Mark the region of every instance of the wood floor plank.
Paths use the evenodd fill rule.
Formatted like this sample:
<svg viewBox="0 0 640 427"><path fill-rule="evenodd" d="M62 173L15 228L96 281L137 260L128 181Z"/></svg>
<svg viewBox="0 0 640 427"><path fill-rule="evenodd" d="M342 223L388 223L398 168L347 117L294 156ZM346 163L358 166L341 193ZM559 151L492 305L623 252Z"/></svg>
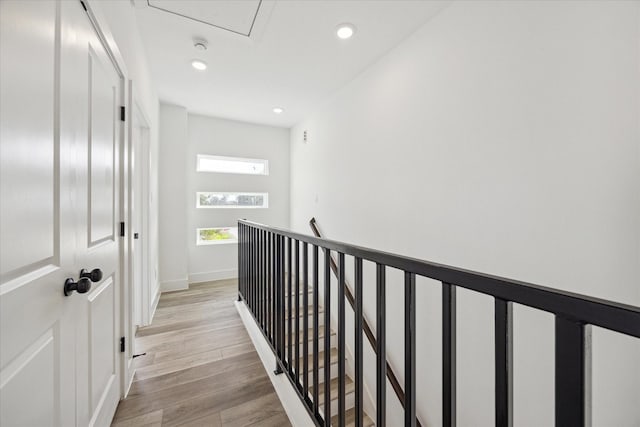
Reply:
<svg viewBox="0 0 640 427"><path fill-rule="evenodd" d="M189 339L182 341L177 345L172 346L167 349L163 347L155 347L155 353L154 363L160 363L168 360L172 360L203 352L215 350L222 350L242 344L252 343L248 335L240 333L233 334L233 330L226 334L211 333L195 336Z"/></svg>
<svg viewBox="0 0 640 427"><path fill-rule="evenodd" d="M154 316L154 325L146 327L142 330L153 327L176 323L176 321L184 321L206 319L214 320L220 316L218 309L227 307L226 301L223 306L221 303L204 303L200 306L194 307L194 309L186 309L173 312L163 311L161 315Z"/></svg>
<svg viewBox="0 0 640 427"><path fill-rule="evenodd" d="M160 409L202 396L209 394L213 391L224 393L243 386L249 386L254 382L255 378L260 376L264 371L264 367L258 363L243 367L241 371L227 371L214 376L205 378L156 391L149 391L144 394L140 394L134 397L125 399L119 406L116 416L117 419L126 419L135 415L141 411L148 411Z"/></svg>
<svg viewBox="0 0 640 427"><path fill-rule="evenodd" d="M237 283L234 279L193 285L189 290L162 294L152 325L139 329L135 344L136 353L147 353L134 361L136 372L128 397L120 402L112 425L116 427L143 426L159 426L216 427L230 425L291 425L239 316L234 305L237 295Z"/></svg>
<svg viewBox="0 0 640 427"><path fill-rule="evenodd" d="M141 380L165 374L200 365L222 359L222 353L220 349L217 349L208 351L158 363L154 363L148 366L141 368L136 371L135 377L137 380Z"/></svg>
<svg viewBox="0 0 640 427"><path fill-rule="evenodd" d="M272 385L266 374L262 378L253 381L249 384L215 391L208 394L194 397L174 405L163 408L163 426L176 426L182 423L200 418L241 404L248 401L256 399L267 393L274 393Z"/></svg>
<svg viewBox="0 0 640 427"><path fill-rule="evenodd" d="M200 302L196 303L192 303L188 305L169 307L162 308L160 311L156 311L154 318L154 323L156 320L156 318L161 319L173 316L179 313L183 313L184 312L188 313L199 312L206 314L211 314L208 312L204 311L204 309L209 308L224 308L228 307L227 301L215 299L215 300Z"/></svg>
<svg viewBox="0 0 640 427"><path fill-rule="evenodd" d="M220 417L220 413L216 413L211 415L181 424L178 425L181 427L222 427L223 425Z"/></svg>
<svg viewBox="0 0 640 427"><path fill-rule="evenodd" d="M113 427L160 427L162 424L162 419L163 413L162 409L154 411L148 413L124 420L112 424Z"/></svg>
<svg viewBox="0 0 640 427"><path fill-rule="evenodd" d="M222 422L225 427L244 427L269 418L275 415L282 414L278 407L279 402L277 396L269 394L233 407L222 411L221 416Z"/></svg>
<svg viewBox="0 0 640 427"><path fill-rule="evenodd" d="M145 394L205 378L208 378L226 371L230 371L239 365L247 367L261 362L256 353L245 353L233 359L225 359L162 375L144 380L135 381L130 389L129 396L135 396L139 394Z"/></svg>
<svg viewBox="0 0 640 427"><path fill-rule="evenodd" d="M238 355L248 353L255 352L255 348L250 340L246 342L231 346L226 347L221 350L223 359L234 357Z"/></svg>
<svg viewBox="0 0 640 427"><path fill-rule="evenodd" d="M158 308L161 308L175 306L188 304L191 303L210 301L212 297L225 296L225 295L214 295L206 293L203 293L198 295L194 295L169 299L167 299L158 303Z"/></svg>
<svg viewBox="0 0 640 427"><path fill-rule="evenodd" d="M270 427L291 426L290 422L286 414L279 413L267 418L257 421L254 423L247 425L247 427Z"/></svg>
<svg viewBox="0 0 640 427"><path fill-rule="evenodd" d="M195 327L189 330L185 330L161 333L151 336L142 337L136 345L136 349L142 351L160 351L170 349L176 345L187 342L191 342L195 339L224 339L230 336L247 335L243 325L224 321L217 325L213 326L206 325Z"/></svg>
<svg viewBox="0 0 640 427"><path fill-rule="evenodd" d="M233 320L237 319L234 317L235 311L227 310L224 312L208 316L204 318L182 321L177 321L178 316L171 322L158 326L151 325L145 328L141 328L138 332L137 337L143 337L149 335L153 335L164 332L178 331L181 330L188 329L199 326L210 326L214 324L218 321Z"/></svg>

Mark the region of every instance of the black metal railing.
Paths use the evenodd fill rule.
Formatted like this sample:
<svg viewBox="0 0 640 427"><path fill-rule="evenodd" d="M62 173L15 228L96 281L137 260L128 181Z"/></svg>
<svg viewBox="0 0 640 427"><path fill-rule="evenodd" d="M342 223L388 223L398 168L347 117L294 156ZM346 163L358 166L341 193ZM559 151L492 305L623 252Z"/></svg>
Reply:
<svg viewBox="0 0 640 427"><path fill-rule="evenodd" d="M640 308L508 279L493 276L302 234L242 220L238 224L239 297L244 300L274 352L277 371L286 374L317 425L345 425L345 280L347 255L354 259L355 339L355 426L363 425L363 293L362 262L366 260L376 264L376 426L384 426L386 419L386 383L387 371L385 339L386 332L385 321L386 268L395 268L404 271L404 405L406 426L416 426L416 391L415 386L416 352L415 313L416 277L421 276L442 282L442 376L443 426L456 426L456 288L461 287L492 296L495 302L495 417L497 426L510 426L512 422L512 339L512 304L516 303L555 314L555 426L585 426L585 327L593 325L640 339ZM331 252L338 256L337 340L337 413L332 421L331 352ZM324 326L319 325L319 288L320 248L323 252ZM320 332L322 333L324 390L322 400L319 395ZM308 319L312 317L312 364L310 368L308 347L309 339ZM309 245L311 245L311 290L309 286ZM301 342L300 337L300 314L303 320ZM300 246L302 246L302 273L300 269ZM309 290L312 294L312 307L308 303ZM308 383L311 368L312 384ZM300 305L301 284L303 301Z"/></svg>
<svg viewBox="0 0 640 427"><path fill-rule="evenodd" d="M345 279L344 284L345 296L350 305L356 312L355 319L363 323L361 328L370 344L372 350L377 354L378 348L377 340L369 323L364 315L360 314L362 307L362 299L356 300L350 287L349 282ZM402 407L404 410L405 396L404 391L390 363L386 361L386 375L392 388ZM311 218L309 224L315 237L322 238L321 233L315 218ZM339 275L337 262L332 255L330 261L332 271L337 280ZM418 417L416 417L416 427L422 427ZM385 317L383 316L379 319L382 321ZM361 271L356 270L356 273L361 273ZM384 288L380 290L384 293ZM357 402L361 404L363 402Z"/></svg>

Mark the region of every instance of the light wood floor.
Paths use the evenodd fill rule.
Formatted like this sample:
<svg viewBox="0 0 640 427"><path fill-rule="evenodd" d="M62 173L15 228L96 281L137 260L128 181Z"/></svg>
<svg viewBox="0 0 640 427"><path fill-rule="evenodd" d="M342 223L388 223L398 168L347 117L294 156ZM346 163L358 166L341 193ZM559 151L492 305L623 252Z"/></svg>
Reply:
<svg viewBox="0 0 640 427"><path fill-rule="evenodd" d="M136 373L128 397L119 403L112 427L165 426L286 426L290 423L234 306L237 295L237 283L234 279L193 285L189 290L162 294L152 325L139 329L136 339L136 353L147 353L135 359Z"/></svg>

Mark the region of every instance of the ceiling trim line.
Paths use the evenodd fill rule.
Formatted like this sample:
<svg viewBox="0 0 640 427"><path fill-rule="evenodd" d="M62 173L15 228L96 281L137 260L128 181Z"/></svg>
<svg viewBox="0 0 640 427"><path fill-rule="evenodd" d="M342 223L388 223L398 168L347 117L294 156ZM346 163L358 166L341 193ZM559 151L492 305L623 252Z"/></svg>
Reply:
<svg viewBox="0 0 640 427"><path fill-rule="evenodd" d="M160 7L151 4L149 0L147 0L147 5L151 8L158 10L184 18L220 29L226 31L249 38L253 29L254 25L262 3L262 0L260 0L255 12L251 26L247 34L224 27L192 17Z"/></svg>
<svg viewBox="0 0 640 427"><path fill-rule="evenodd" d="M247 37L250 37L258 15L263 0L259 0L258 7L257 5L256 11L253 18Z"/></svg>

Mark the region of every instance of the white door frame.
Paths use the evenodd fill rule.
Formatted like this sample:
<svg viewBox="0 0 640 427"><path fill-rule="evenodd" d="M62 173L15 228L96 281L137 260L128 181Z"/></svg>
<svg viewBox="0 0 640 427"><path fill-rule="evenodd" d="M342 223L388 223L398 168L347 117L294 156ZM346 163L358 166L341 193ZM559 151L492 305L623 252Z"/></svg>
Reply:
<svg viewBox="0 0 640 427"><path fill-rule="evenodd" d="M125 398L133 378L132 340L132 323L130 303L131 284L128 279L129 266L127 262L127 246L124 238L119 238L119 265L120 299L117 314L120 318L120 331L125 343L125 352L121 352L118 358L120 366L120 397ZM131 84L127 78L128 74L124 60L106 21L100 11L99 0L82 0L90 20L107 53L112 61L121 80L121 90L120 97L127 111L131 111L130 97L129 93ZM131 122L130 120L120 121L120 129L119 166L120 170L116 171L119 175L120 192L117 210L120 221L125 221L127 210L127 196L126 185L128 184L126 150L130 142L130 133L127 129Z"/></svg>
<svg viewBox="0 0 640 427"><path fill-rule="evenodd" d="M142 253L141 259L142 279L141 301L133 301L141 313L141 327L151 324L153 298L156 296L151 295L150 276L150 253L148 245L150 232L149 223L149 215L150 153L150 137L149 132L150 128L148 116L138 100L137 92L133 86L130 90L131 101L130 122L130 141L134 141L133 134L136 130L133 125L135 115L143 132L140 142L141 146L139 153L141 158L135 159L135 165L141 178L140 194L134 195L138 201L135 206L140 208L140 215L141 219L140 230L131 230L129 238L133 249L134 245L133 233L140 232L140 237L138 245ZM137 212L131 212L129 220L132 228L134 224L134 216ZM132 250L129 262L134 265L135 254ZM128 191L133 193L135 186L132 180ZM135 287L132 274L132 296ZM130 150L135 150L132 144Z"/></svg>

